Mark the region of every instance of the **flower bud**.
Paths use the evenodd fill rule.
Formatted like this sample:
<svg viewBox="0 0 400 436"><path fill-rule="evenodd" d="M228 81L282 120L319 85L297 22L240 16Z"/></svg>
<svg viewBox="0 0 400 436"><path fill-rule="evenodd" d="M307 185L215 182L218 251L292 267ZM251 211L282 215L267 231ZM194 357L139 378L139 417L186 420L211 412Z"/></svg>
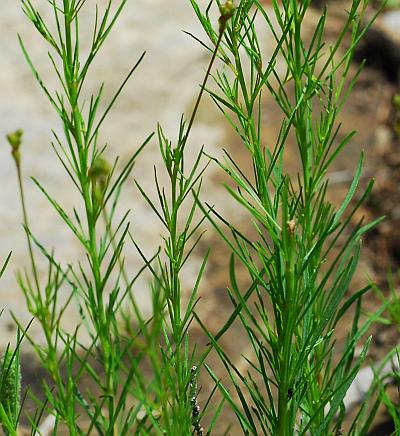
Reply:
<svg viewBox="0 0 400 436"><path fill-rule="evenodd" d="M111 172L111 167L109 163L100 155L95 158L95 159L90 168L88 174L89 177L92 182L93 196L93 200L100 205L102 203L105 192L109 181L109 177Z"/></svg>
<svg viewBox="0 0 400 436"><path fill-rule="evenodd" d="M235 11L235 7L233 1L231 0L227 0L224 5L221 5L220 10L219 26L219 30L220 34L224 32L226 25L227 21L233 16Z"/></svg>
<svg viewBox="0 0 400 436"><path fill-rule="evenodd" d="M11 147L11 153L14 159L17 164L18 165L20 161L20 146L22 142L23 132L20 128L14 132L7 134L7 136L6 137Z"/></svg>
<svg viewBox="0 0 400 436"><path fill-rule="evenodd" d="M101 185L105 185L109 176L111 169L110 164L101 156L97 156L94 161L91 167L90 167L88 175L91 180L96 183L97 181Z"/></svg>

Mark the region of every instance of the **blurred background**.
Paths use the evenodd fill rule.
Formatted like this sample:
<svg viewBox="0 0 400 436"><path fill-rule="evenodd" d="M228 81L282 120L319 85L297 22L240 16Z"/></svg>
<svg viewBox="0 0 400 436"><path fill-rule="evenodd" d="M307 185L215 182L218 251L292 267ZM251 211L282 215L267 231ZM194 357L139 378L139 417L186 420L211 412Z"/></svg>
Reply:
<svg viewBox="0 0 400 436"><path fill-rule="evenodd" d="M22 13L19 2L3 1L0 5L0 236L0 260L13 252L10 264L0 284L0 308L6 309L0 320L0 349L14 337L15 327L9 313L13 311L23 325L30 321L21 292L16 285L15 271L28 265L25 235L23 230L15 169L5 137L6 133L22 128L25 132L22 156L24 180L33 234L50 250L54 247L57 257L67 263L81 256L80 247L70 232L61 222L52 208L30 179L36 177L69 212L77 202L76 193L51 148L51 129L60 130L60 126L53 110L28 68L18 43L17 34L21 36L37 68L51 90L57 86L47 52L48 48ZM190 114L209 60L208 52L181 30L189 31L203 39L203 33L188 1L137 0L129 2L94 65L86 92L94 92L105 82L103 109L142 52L147 51L144 61L128 83L103 127L100 144L108 144L106 155L112 160L119 155L121 166L160 122L171 139L176 139L181 113ZM337 162L330 176L332 186L331 200L339 204L351 179L361 149L367 153L363 182L374 176L376 183L374 192L353 223L363 215L369 220L384 214L387 220L365 238L362 260L353 286L356 290L371 277L385 291L387 287L387 272L390 267L395 273L400 265L400 98L395 98L399 91L400 59L400 1L391 0L356 52L354 72L361 60L366 59L366 66L341 116L343 136L353 129L359 131ZM191 287L197 270L196 265L208 246L213 246L209 265L201 291L200 310L211 331L218 328L224 315L228 316L231 308L224 291L228 283L226 271L227 258L225 247L215 234L207 231L199 251L185 274L186 285ZM207 153L218 156L225 147L246 165L246 154L239 141L209 98L204 97L189 143L193 157L204 143ZM123 195L123 206L131 211L132 231L148 256L160 245L161 226L130 181ZM214 164L208 168L202 196L218 206L218 210L241 225L248 226L246 214L227 201L221 186L222 176ZM349 1L334 0L328 1L314 0L305 28L313 29L323 6L327 3L329 10L326 35L327 41L335 37L345 16ZM154 192L152 167L160 162L158 147L154 139L138 160L132 174L150 194ZM398 329L381 325L375 327L371 359L379 360L398 340ZM266 140L275 138L282 117L266 98ZM135 292L144 309L148 304L148 288L145 277ZM133 248L128 248L127 264L130 270L136 271L142 263ZM81 23L82 30L89 35L93 25L93 11L88 7ZM372 293L364 307L372 312L379 303L379 299ZM264 38L266 59L274 48L270 38ZM233 345L227 340L226 346L243 351L239 335ZM72 310L67 319L71 325L79 322L78 314ZM379 1L371 1L369 11L370 16L382 5ZM296 159L288 160L289 171L297 171ZM37 338L41 334L34 323L29 332ZM49 15L49 8L43 8L43 16Z"/></svg>

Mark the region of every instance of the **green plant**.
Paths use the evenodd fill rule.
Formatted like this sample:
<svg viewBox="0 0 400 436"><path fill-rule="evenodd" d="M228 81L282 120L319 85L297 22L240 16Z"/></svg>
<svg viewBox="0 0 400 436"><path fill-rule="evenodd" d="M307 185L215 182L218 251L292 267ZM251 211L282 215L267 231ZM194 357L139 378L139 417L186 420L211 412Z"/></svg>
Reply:
<svg viewBox="0 0 400 436"><path fill-rule="evenodd" d="M396 285L395 280L391 271L389 271L387 281L389 289L388 295L385 294L376 284L372 283L371 284L375 294L379 299L385 309L385 312L377 321L384 325L393 326L400 332L400 297L399 292Z"/></svg>
<svg viewBox="0 0 400 436"><path fill-rule="evenodd" d="M393 434L397 434L400 430L399 400L400 396L400 351L398 343L394 348L387 353L383 360L373 367L374 375L374 380L368 392L366 400L367 404L375 404L366 412L369 414L368 419L371 422L377 413L378 405L383 404L394 425L395 429ZM375 321L400 332L400 300L399 291L391 270L389 270L387 282L388 284L388 293L384 292L375 284L371 283L374 292L381 302L380 315ZM393 386L396 388L398 394L388 391Z"/></svg>
<svg viewBox="0 0 400 436"><path fill-rule="evenodd" d="M14 347L8 343L0 359L0 424L5 435L10 436L17 436L19 433L19 424L26 394L21 397L21 371L20 354L22 342L30 326L32 320L27 326L24 331L17 329ZM8 139L12 145L17 145L23 133L19 131L12 135L8 135ZM3 276L11 257L11 251L0 269L0 278ZM0 309L0 317L3 313L3 309ZM16 151L13 146L13 153Z"/></svg>
<svg viewBox="0 0 400 436"><path fill-rule="evenodd" d="M395 111L395 119L393 128L397 135L400 135L400 115L399 117L400 111L400 94L395 94L392 101L393 107Z"/></svg>
<svg viewBox="0 0 400 436"><path fill-rule="evenodd" d="M168 139L159 125L157 130L159 146L164 168L168 178L168 183L165 187L160 184L156 167L153 172L158 195L158 203L152 200L136 180L136 185L151 208L159 219L165 231L163 253L157 256L155 268L145 259L140 247L133 241L151 271L157 286L153 295L159 298L162 294L164 301L155 305L159 307L165 305L165 316L160 325L165 346L157 351L157 343L149 350L154 378L154 396L153 405L145 404L149 414L154 408L162 408L159 421L153 423L153 431L173 435L194 433L198 436L204 435L204 430L200 423L201 418L200 407L197 402L197 379L199 369L196 365L195 347L190 347L188 331L193 320L193 313L198 300L198 290L206 265L208 254L204 257L185 308L182 303L182 295L181 272L202 237L198 231L205 218L196 218L197 204L195 199L190 201L192 192L198 197L201 188L202 176L208 164L202 166L203 148L200 149L192 166L188 168L185 159L185 152L191 130L227 24L233 13L233 4L228 0L220 9L219 28L215 46L202 84L191 115L186 123L182 117L176 144ZM215 421L220 412L218 408L212 421ZM184 207L188 203L189 211L185 213ZM208 429L209 433L213 427L212 422Z"/></svg>
<svg viewBox="0 0 400 436"><path fill-rule="evenodd" d="M346 295L358 261L362 236L380 220L351 228L349 221L372 188L372 181L358 200L350 205L359 183L363 161L361 156L350 188L340 207L336 208L327 198L330 166L353 136L353 131L340 140L338 115L360 72L352 73L351 63L355 47L368 27L360 26L368 3L360 0L353 0L344 26L331 46L327 47L323 38L328 9L323 11L310 37L304 37L304 19L310 6L310 1L282 0L282 7L274 0L272 4L274 18L258 0L240 1L219 50L220 66L214 76L216 88L210 88L209 93L239 137L252 161L253 174L245 174L240 163L226 151L226 160L213 159L230 178L235 187L227 186L228 193L249 215L258 237L253 238L236 229L227 217L209 214L211 223L231 249L229 296L234 306L234 314L215 337L203 323L203 328L228 371L236 395L221 386L221 393L234 410L244 434L303 435L341 434L346 414L343 399L365 358L370 340L366 342L359 358L354 358L355 347L378 314L359 326L361 299L370 287L359 290L350 296ZM252 353L243 356L248 368L246 375L240 372L235 361L217 344L221 335L229 330L235 316L239 316ZM264 144L264 94L273 98L282 115L283 121L275 144ZM340 357L335 352L335 330L352 305L356 307L353 324ZM217 36L208 10L203 14L196 1L192 0L193 6L213 48ZM276 48L271 58L266 60L259 39L263 26L269 30L269 37L275 40ZM285 153L297 153L299 164L299 173L291 176L285 168ZM247 269L250 286L246 289L239 288L236 271L238 262ZM359 434L356 421L348 434ZM348 48L340 51L344 38L349 38ZM218 382L212 368L208 368L211 377Z"/></svg>
<svg viewBox="0 0 400 436"><path fill-rule="evenodd" d="M18 344L14 351L10 350L10 345L8 345L2 358L0 364L0 422L6 435L16 435L18 426L21 409L21 375L19 353L20 340Z"/></svg>
<svg viewBox="0 0 400 436"><path fill-rule="evenodd" d="M146 434L150 432L174 434L202 433L198 405L195 400L197 371L189 344L188 329L193 317L192 312L197 301L196 295L207 259L202 264L187 307L182 308L180 272L199 240L197 231L203 220L195 224L196 201L192 205L187 217L183 219L180 209L193 190L199 192L203 170L201 166L202 150L189 172L184 166L184 151L218 48L217 44L191 117L187 123L182 120L176 145L172 144L158 127L158 139L165 168L171 184L162 188L156 176L160 206L156 206L137 182L137 186L165 227L164 247L147 260L130 231L127 212L116 225L113 221L122 188L131 172L136 158L153 136L149 135L137 149L122 170L117 171L117 159L110 165L104 157L105 147L99 146L100 128L124 86L145 56L140 57L102 114L99 110L103 89L102 84L97 94L90 97L88 106L85 110L84 86L90 75L90 67L127 1L108 1L103 11L96 7L92 42L86 58L81 55L79 17L86 0L52 0L47 3L53 13L53 23L46 23L31 0L22 0L23 10L50 48L49 57L59 82L59 89L51 94L30 58L21 37L20 44L25 58L39 84L62 122L64 138L54 131L53 149L80 196L82 207L67 212L60 201L54 198L38 180L34 182L82 246L87 262L79 261L74 265L64 265L34 237L30 226L22 175L22 130L8 135L16 168L32 274L18 274L18 282L25 296L28 309L40 324L45 338L44 345L27 335L42 365L49 373L51 384L43 383L45 402L36 397L40 412L33 420L33 430L37 431L41 417L45 412L55 416L55 433L61 424L72 434L89 434L94 431L100 434ZM153 273L151 292L153 307L151 318L147 318L142 314L133 294L133 287L138 277L147 268ZM130 238L144 259L144 267L131 278L124 264L123 247ZM70 303L75 302L83 321L70 332L63 327L63 318ZM221 38L232 11L232 4L228 2L221 10L219 25ZM43 283L38 273L37 257L40 253L48 262L48 277ZM90 337L89 344L80 342L83 328ZM89 391L84 390L84 381L95 387ZM68 295L64 300L60 298L60 292ZM149 367L151 371L150 379L145 375Z"/></svg>
<svg viewBox="0 0 400 436"><path fill-rule="evenodd" d="M60 424L65 425L71 435L95 431L104 434L126 433L136 419L142 404L132 407L126 403L132 388L131 383L137 373L143 350L136 356L135 344L147 328L133 297L132 288L137 277L127 279L121 254L128 232L127 213L115 226L113 221L116 205L123 185L131 171L138 154L151 139L152 134L140 145L126 164L117 174L117 160L111 165L107 164L104 157L105 147L97 145L101 126L123 87L139 65L144 55L139 58L102 114L99 114L99 105L102 98L103 86L90 99L88 108L84 109L84 87L91 65L122 11L126 1L108 2L103 10L95 9L95 21L91 45L85 59L80 50L80 12L87 2L80 0L49 1L48 5L53 12L54 28L44 21L32 1L21 1L24 12L50 47L49 57L59 81L59 90L52 94L41 79L21 39L20 44L25 57L40 85L62 122L64 139L54 132L53 148L82 201L83 212L74 211L71 215L47 191L38 180L34 181L79 242L86 256L87 263L78 261L76 265L65 266L34 237L30 229L22 181L21 153L12 153L16 164L25 227L31 263L31 275L19 273L18 280L30 311L40 324L45 338L45 345L40 344L28 335L42 365L47 369L52 381L51 387L44 382L45 402L38 401L42 411L46 410L56 418L55 432ZM130 302L130 309L135 313L138 326L135 337L124 335L118 316L126 299ZM73 332L65 331L62 324L64 314L71 301L75 302L82 318L82 324L74 327ZM38 276L35 246L48 261L48 277L43 284ZM81 383L83 376L94 384L96 392L84 392ZM81 344L81 329L85 329L90 338L89 344ZM63 300L58 296L62 292L67 293L67 298ZM104 226L99 225L102 219L106 221Z"/></svg>
<svg viewBox="0 0 400 436"><path fill-rule="evenodd" d="M396 8L400 7L400 1L398 0L385 0L381 2L382 4L383 5L388 8Z"/></svg>
<svg viewBox="0 0 400 436"><path fill-rule="evenodd" d="M5 434L13 436L17 435L17 431L22 407L21 400L21 374L19 352L20 354L20 347L23 337L18 330L16 344L13 350L9 343L4 352L0 361L0 423ZM11 252L6 259L0 271L0 278L2 277L9 261L11 257ZM4 311L1 309L0 317Z"/></svg>
<svg viewBox="0 0 400 436"><path fill-rule="evenodd" d="M395 347L395 349L391 352L388 355L384 360L384 364L390 363L392 367L390 371L382 377L381 377L379 372L377 373L376 382L379 395L378 399L384 404L391 418L392 418L395 429L393 435L400 433L400 415L399 411L400 385L400 351L399 347ZM393 400L393 395L388 394L387 387L394 384L397 391L397 400Z"/></svg>
<svg viewBox="0 0 400 436"><path fill-rule="evenodd" d="M367 434L368 430L372 425L381 405L385 407L380 409L386 412L386 419L388 415L391 419L395 428L394 432L390 435L396 435L400 429L399 410L398 402L400 381L399 378L399 348L396 346L386 354L383 360L371 367L373 374L373 380L363 399L364 405L360 410L358 416L358 434ZM393 387L397 390L397 394L388 390Z"/></svg>
<svg viewBox="0 0 400 436"><path fill-rule="evenodd" d="M328 10L324 10L310 38L304 38L304 21L311 1L272 0L274 23L269 10L257 0L225 1L210 1L204 13L196 0L190 1L210 41L203 44L212 55L192 113L187 122L182 119L177 140L170 141L160 126L141 143L121 170L117 159L108 164L100 133L105 118L144 57L143 53L101 114L103 87L85 103L85 83L91 79L90 68L122 11L127 0L108 0L103 8L96 7L93 37L86 57L81 53L80 14L87 0L48 0L54 22L46 23L31 0L22 0L23 10L50 48L49 57L60 85L53 94L42 79L21 39L20 44L27 62L62 123L63 137L54 131L53 148L81 201L71 213L37 180L33 180L82 247L85 258L67 266L37 240L30 226L22 178L21 130L8 136L16 168L31 267L30 272L17 275L28 309L43 328L44 345L26 334L51 382L43 382L44 400L37 398L38 412L32 419L32 433L37 432L43 414L55 415L54 435L64 425L70 435L98 433L102 435L137 434L199 435L212 432L225 404L234 411L244 434L309 435L341 434L345 417L344 396L366 356L369 340L365 343L361 355L355 359L355 348L384 308L360 325L361 299L370 287L346 295L357 265L362 235L380 221L350 227L352 217L372 188L372 181L360 198L354 201L362 170L363 156L359 160L353 182L338 209L327 200L330 167L355 133L339 138L338 115L360 72L352 73L351 64L354 49L367 28L360 27L368 2L353 0L344 26L333 46L327 47L323 37ZM233 200L248 212L258 237L247 235L201 199L201 179L208 164L202 148L189 168L186 159L190 133L205 90L209 94L239 136L253 163L253 174L247 174L227 151L225 161L213 158L237 188L226 187ZM231 250L229 295L234 307L230 317L217 334L212 334L196 312L199 288L208 258L206 253L190 292L187 304L183 304L182 270L201 238L201 225L207 218ZM163 226L163 245L148 259L130 231L128 213L115 223L121 193L138 155L156 135L168 183L162 184L155 167L155 183L158 196L154 201L137 180L135 184ZM245 358L249 369L245 376L218 342L237 319L242 323L251 351ZM199 405L197 381L200 370L212 350L216 351L230 376L233 392L219 380L212 368L205 364L213 385L207 402ZM263 136L264 96L272 97L284 118L275 145L265 146ZM148 317L142 313L133 293L137 278L145 270L151 271L152 314ZM353 323L340 357L335 352L335 330L352 305L356 307ZM125 267L124 246L130 240L143 259L143 268L132 275ZM195 317L211 342L205 350L197 350L190 337L190 326ZM63 319L70 304L75 303L83 322L71 331L64 328ZM276 48L271 58L266 59L259 42L263 26L267 28ZM300 173L291 176L286 169L284 154L297 153ZM362 421L362 410L347 434L365 434L370 421ZM238 262L248 271L249 288L242 290L237 279ZM36 264L39 254L48 261L47 279L40 277ZM214 409L208 407L217 389L223 396ZM87 344L80 339L83 329L90 338ZM216 86L206 85L212 75ZM347 47L341 51L344 40L349 39Z"/></svg>

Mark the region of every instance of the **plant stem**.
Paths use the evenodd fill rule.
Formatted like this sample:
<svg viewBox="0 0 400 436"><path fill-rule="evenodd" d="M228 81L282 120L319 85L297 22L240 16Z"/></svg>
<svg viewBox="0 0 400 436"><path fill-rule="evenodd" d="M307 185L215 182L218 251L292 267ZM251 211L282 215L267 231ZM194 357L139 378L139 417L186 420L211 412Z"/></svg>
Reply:
<svg viewBox="0 0 400 436"><path fill-rule="evenodd" d="M23 222L27 241L30 260L36 288L39 295L40 293L40 286L37 268L31 240L30 233L30 229L25 199L24 188L22 177L21 165L20 161L15 160L17 172L18 183L21 203L23 216Z"/></svg>
<svg viewBox="0 0 400 436"><path fill-rule="evenodd" d="M205 90L206 85L210 75L212 67L214 63L225 31L225 26L219 33L218 39L209 64L199 93L195 103L193 111L189 121L186 133L184 139L184 144L186 144L187 140L195 119L200 103Z"/></svg>

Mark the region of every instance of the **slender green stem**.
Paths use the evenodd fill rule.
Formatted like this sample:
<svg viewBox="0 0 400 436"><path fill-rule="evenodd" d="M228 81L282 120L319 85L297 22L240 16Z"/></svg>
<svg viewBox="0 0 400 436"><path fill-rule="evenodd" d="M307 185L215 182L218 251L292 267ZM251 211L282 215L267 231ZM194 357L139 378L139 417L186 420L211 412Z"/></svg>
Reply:
<svg viewBox="0 0 400 436"><path fill-rule="evenodd" d="M110 343L111 338L108 329L108 323L106 317L104 305L104 289L101 271L97 244L96 221L93 199L88 179L88 149L85 145L82 124L82 114L79 108L78 95L77 71L75 71L75 66L74 53L72 45L71 18L73 15L70 10L70 4L69 0L64 0L65 39L66 41L66 58L64 61L65 78L68 88L73 120L72 127L72 133L77 145L80 162L80 182L85 208L88 232L89 254L94 283L96 306L90 306L92 313L92 319L95 322L104 355L102 361L106 378L105 395L107 395L108 409L109 416L113 419L114 426L110 434L118 434L116 423L114 421L114 405L116 390L114 382L114 358L111 344Z"/></svg>
<svg viewBox="0 0 400 436"><path fill-rule="evenodd" d="M27 212L24 191L24 187L22 177L21 165L20 161L15 161L16 164L18 183L21 203L23 216L23 221L27 240L29 255L31 263L32 271L35 283L36 289L39 296L40 292L40 286L37 268L30 235L30 229Z"/></svg>
<svg viewBox="0 0 400 436"><path fill-rule="evenodd" d="M226 27L224 26L219 33L218 39L215 46L213 53L201 86L200 91L196 100L192 114L190 118L184 139L184 143L183 148L186 143L197 113L200 103L206 87L207 82L211 73L211 71L217 55Z"/></svg>
<svg viewBox="0 0 400 436"><path fill-rule="evenodd" d="M176 391L173 395L175 399L172 414L175 418L174 428L187 428L188 418L188 411L192 414L188 393L188 365L185 347L186 322L182 316L182 306L180 273L182 266L184 244L179 229L179 216L182 203L187 194L182 181L184 177L184 151L203 96L220 46L225 29L225 24L220 31L219 36L206 71L204 78L186 129L179 140L175 149L171 151L171 159L166 162L168 174L170 175L171 191L170 199L171 211L164 221L168 223L169 238L167 243L169 262L168 267L169 283L166 284L170 320L172 331L172 340L175 347L170 358L172 362L174 377L177 382ZM189 425L192 419L189 415Z"/></svg>

